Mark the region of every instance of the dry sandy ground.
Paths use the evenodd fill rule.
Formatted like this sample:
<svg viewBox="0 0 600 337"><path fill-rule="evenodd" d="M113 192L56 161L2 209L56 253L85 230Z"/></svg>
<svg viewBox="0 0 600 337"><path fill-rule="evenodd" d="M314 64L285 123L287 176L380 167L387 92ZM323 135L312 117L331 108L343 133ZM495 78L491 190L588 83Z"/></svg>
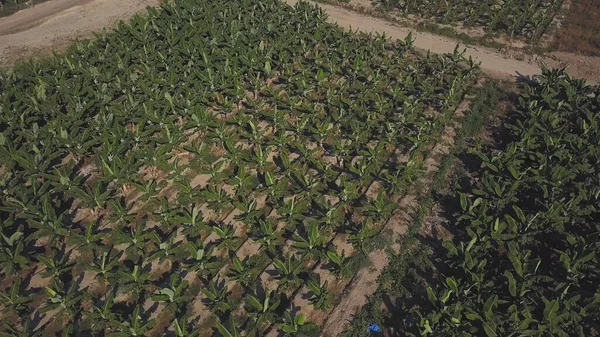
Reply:
<svg viewBox="0 0 600 337"><path fill-rule="evenodd" d="M157 5L161 0L52 0L21 11L9 17L0 18L0 66L7 67L30 57L42 57L50 54L52 50L61 50L77 39L89 38L93 36L92 32L114 27L118 21L127 19L149 6Z"/></svg>

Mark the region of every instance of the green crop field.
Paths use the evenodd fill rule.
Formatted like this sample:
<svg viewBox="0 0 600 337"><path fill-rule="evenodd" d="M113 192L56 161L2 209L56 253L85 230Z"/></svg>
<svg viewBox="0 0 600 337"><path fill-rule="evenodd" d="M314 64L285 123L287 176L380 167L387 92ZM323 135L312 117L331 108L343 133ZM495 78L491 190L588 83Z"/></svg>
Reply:
<svg viewBox="0 0 600 337"><path fill-rule="evenodd" d="M534 41L541 37L552 21L555 15L562 6L563 0L454 0L450 1L444 0L437 0L433 1L427 0L380 0L384 5L396 8L407 14L414 14L427 19L434 19L437 23L448 24L455 24L459 23L467 27L480 27L488 32L505 34L509 36L521 37Z"/></svg>
<svg viewBox="0 0 600 337"><path fill-rule="evenodd" d="M183 0L165 4L91 41L77 42L66 55L24 64L0 73L0 256L2 336L184 336L288 334L318 336L320 327L310 322L316 311L328 311L358 265L353 262L366 252L396 211L398 200L423 173L424 160L478 76L478 68L460 55L420 56L409 50L411 40L394 43L384 38L350 33L325 22L324 13L304 3L292 8L271 0L201 1Z"/></svg>

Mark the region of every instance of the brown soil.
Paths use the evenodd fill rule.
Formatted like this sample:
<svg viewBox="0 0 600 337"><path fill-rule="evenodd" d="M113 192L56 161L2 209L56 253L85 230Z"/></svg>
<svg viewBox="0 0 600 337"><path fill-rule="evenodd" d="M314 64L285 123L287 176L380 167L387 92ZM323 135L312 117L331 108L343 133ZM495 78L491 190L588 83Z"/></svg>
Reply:
<svg viewBox="0 0 600 337"><path fill-rule="evenodd" d="M584 54L589 55L600 56L600 7L597 0L578 0L576 1L570 1L560 27L557 32L552 47L560 51Z"/></svg>

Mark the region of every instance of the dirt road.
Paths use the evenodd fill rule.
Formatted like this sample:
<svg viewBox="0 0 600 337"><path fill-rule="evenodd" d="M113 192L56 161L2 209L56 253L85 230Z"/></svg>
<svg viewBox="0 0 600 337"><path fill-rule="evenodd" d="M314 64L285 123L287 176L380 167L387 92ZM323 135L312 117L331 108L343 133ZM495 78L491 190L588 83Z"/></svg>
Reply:
<svg viewBox="0 0 600 337"><path fill-rule="evenodd" d="M416 32L407 28L395 26L383 20L362 15L358 13L331 5L319 4L329 15L329 21L338 23L341 27L368 32L373 32L384 33L389 37L393 39L403 39L412 31L413 37L416 38L414 45L417 49L425 50L429 50L435 53L452 53L458 43L454 40L427 33ZM507 59L502 55L494 51L479 47L475 48L469 47L466 52L466 56L471 56L475 60L481 62L482 69L493 75L504 76L516 76L519 74L526 76L536 75L541 73L540 66L512 59ZM295 4L299 0L283 0L291 5Z"/></svg>

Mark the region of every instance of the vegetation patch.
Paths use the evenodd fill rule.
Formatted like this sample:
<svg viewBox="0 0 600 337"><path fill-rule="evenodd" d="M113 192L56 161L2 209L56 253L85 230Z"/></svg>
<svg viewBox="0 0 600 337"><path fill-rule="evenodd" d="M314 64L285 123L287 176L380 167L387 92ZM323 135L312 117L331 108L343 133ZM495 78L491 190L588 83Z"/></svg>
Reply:
<svg viewBox="0 0 600 337"><path fill-rule="evenodd" d="M537 41L543 34L552 21L555 15L562 5L563 0L517 0L501 1L457 0L453 1L439 0L434 1L422 0L380 0L382 4L388 7L396 8L407 14L414 14L426 19L432 19L441 24L460 24L467 28L474 27L480 27L489 32L505 34L511 37L520 37L532 41Z"/></svg>
<svg viewBox="0 0 600 337"><path fill-rule="evenodd" d="M24 9L29 8L34 5L44 2L49 0L0 0L0 17L7 16L13 14L18 11Z"/></svg>
<svg viewBox="0 0 600 337"><path fill-rule="evenodd" d="M597 285L600 280L598 256L600 252L598 217L598 156L597 147L599 106L598 87L586 85L584 81L572 79L561 70L544 70L544 74L534 83L524 85L515 111L507 123L507 137L492 148L474 149L464 156L465 172L456 179L455 188L456 196L441 202L452 238L444 242L423 238L420 245L429 248L429 263L421 262L402 268L409 271L391 306L394 316L388 322L398 334L408 336L466 335L471 336L599 336L597 323L600 317L600 296Z"/></svg>
<svg viewBox="0 0 600 337"><path fill-rule="evenodd" d="M319 327L309 321L317 311L331 309L332 291L354 272L376 236L397 211L396 203L423 171L424 154L440 135L480 73L476 65L459 54L420 56L410 51L410 39L393 43L383 38L348 32L326 22L324 12L303 2L292 8L275 1L180 1L167 3L91 41L77 42L65 56L22 64L0 75L0 215L2 232L0 258L2 293L3 330L14 334L53 335L55 330L74 335L143 336L218 334L225 336L276 334L317 335Z"/></svg>

